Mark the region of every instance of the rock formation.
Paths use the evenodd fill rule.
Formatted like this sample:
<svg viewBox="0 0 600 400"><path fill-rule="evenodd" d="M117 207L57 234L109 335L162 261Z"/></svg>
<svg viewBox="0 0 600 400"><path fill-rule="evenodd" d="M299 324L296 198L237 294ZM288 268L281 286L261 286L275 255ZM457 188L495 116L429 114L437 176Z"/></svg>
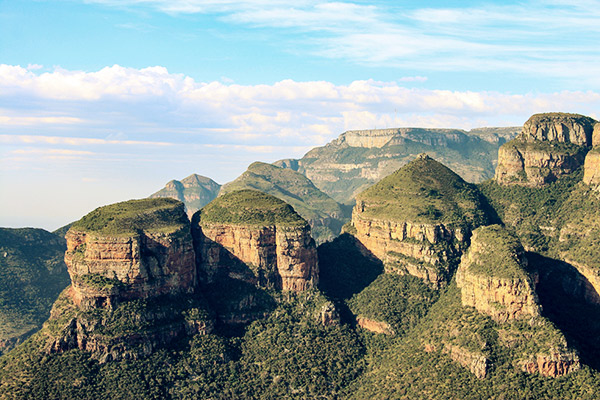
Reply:
<svg viewBox="0 0 600 400"><path fill-rule="evenodd" d="M193 291L196 285L195 259L189 222L186 217L182 203L169 199L148 199L115 204L97 209L74 224L66 234L67 248L65 259L72 283L73 302L83 309L99 307L114 307L121 300L145 298L167 294L189 293Z"/></svg>
<svg viewBox="0 0 600 400"><path fill-rule="evenodd" d="M534 114L524 125L520 135L516 138L500 147L498 154L498 164L495 175L496 182L503 185L519 185L533 187L540 187L552 182L564 175L569 175L583 165L586 153L593 142L592 137L595 121L588 117L576 114L556 113Z"/></svg>
<svg viewBox="0 0 600 400"><path fill-rule="evenodd" d="M473 307L480 313L488 316L498 323L496 327L501 344L511 350L514 364L520 366L522 370L531 373L538 372L543 375L557 377L579 369L579 359L577 353L568 347L565 339L561 332L541 316L540 307L534 285L535 278L529 274L523 248L518 239L498 224L479 228L474 231L468 251L463 255L461 263L456 275L456 282L461 291L461 299L463 306Z"/></svg>
<svg viewBox="0 0 600 400"><path fill-rule="evenodd" d="M584 173L583 182L588 185L596 187L600 187L600 146L598 146L589 151L586 156L584 166Z"/></svg>
<svg viewBox="0 0 600 400"><path fill-rule="evenodd" d="M471 229L481 224L488 223L492 217L483 210L481 197L477 190L447 168L426 155L421 155L417 159L357 196L357 203L353 211L352 224L355 230L354 236L374 255L383 261L386 271L417 276L437 287L447 282L454 267L453 263L467 244Z"/></svg>
<svg viewBox="0 0 600 400"><path fill-rule="evenodd" d="M114 359L135 358L149 354L155 349L185 335L210 332L213 324L201 300L192 295L197 285L194 251L189 222L185 214L183 204L175 200L160 198L128 201L99 208L73 224L66 235L67 247L65 258L72 285L65 290L54 304L50 318L42 332L46 335L46 351L60 352L76 348L91 352L93 357L103 362ZM180 298L174 302L169 299Z"/></svg>
<svg viewBox="0 0 600 400"><path fill-rule="evenodd" d="M218 196L221 185L215 182L211 179L197 174L193 174L180 181L176 180L172 180L167 183L164 188L153 194L148 198L161 198L163 197L176 199L184 203L189 219L194 213Z"/></svg>
<svg viewBox="0 0 600 400"><path fill-rule="evenodd" d="M209 283L222 276L244 280L258 285L282 290L303 291L314 287L318 281L318 267L315 243L310 234L310 227L289 205L271 195L252 190L242 190L223 195L194 215L192 223L198 258L198 265L204 281Z"/></svg>
<svg viewBox="0 0 600 400"><path fill-rule="evenodd" d="M256 162L251 164L245 172L233 181L223 186L219 195L223 195L230 192L244 189L257 190L274 196L284 201L293 207L296 212L309 223L313 237L317 244L333 239L338 235L343 224L349 220L343 208L334 200L316 187L310 180L300 173L292 170L260 162Z"/></svg>
<svg viewBox="0 0 600 400"><path fill-rule="evenodd" d="M295 170L305 175L321 190L340 203L351 204L356 195L414 159L417 154L426 152L454 170L465 179L472 182L477 182L493 177L498 147L518 134L520 128L482 128L469 131L449 129L395 128L391 129L355 130L345 132L327 145L311 150L300 160L289 159L276 162L278 166Z"/></svg>
<svg viewBox="0 0 600 400"><path fill-rule="evenodd" d="M473 233L469 249L463 256L456 275L457 286L461 289L462 305L474 307L480 312L488 315L498 322L505 322L510 320L535 317L540 315L540 309L534 289L534 284L533 280L526 271L527 263L523 248L516 237L508 233L505 228L498 225L477 228Z"/></svg>

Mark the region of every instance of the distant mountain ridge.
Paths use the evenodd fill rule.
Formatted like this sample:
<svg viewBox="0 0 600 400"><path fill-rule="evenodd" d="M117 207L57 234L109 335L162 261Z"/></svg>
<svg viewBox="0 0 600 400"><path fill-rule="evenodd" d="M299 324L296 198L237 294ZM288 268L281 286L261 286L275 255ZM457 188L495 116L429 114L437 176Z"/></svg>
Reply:
<svg viewBox="0 0 600 400"><path fill-rule="evenodd" d="M338 138L323 146L312 149L300 159L285 159L277 161L274 165L292 169L304 174L320 189L341 203L352 204L355 195L412 160L419 154L426 153L458 173L464 179L471 182L479 182L494 176L498 147L516 136L520 131L521 127L502 127L500 128L480 128L467 131L455 129L403 128L364 130L353 130L342 133Z"/></svg>
<svg viewBox="0 0 600 400"><path fill-rule="evenodd" d="M207 177L196 174L193 174L180 181L176 180L172 180L167 183L164 188L149 196L149 198L156 198L160 197L173 198L184 203L189 217L209 202L216 198L221 187L218 183Z"/></svg>

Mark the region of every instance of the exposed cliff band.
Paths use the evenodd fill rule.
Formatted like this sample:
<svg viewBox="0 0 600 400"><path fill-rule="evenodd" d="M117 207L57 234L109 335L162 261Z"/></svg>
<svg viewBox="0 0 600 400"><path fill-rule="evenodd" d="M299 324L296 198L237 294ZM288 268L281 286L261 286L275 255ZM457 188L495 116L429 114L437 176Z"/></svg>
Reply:
<svg viewBox="0 0 600 400"><path fill-rule="evenodd" d="M218 279L219 275L247 281L261 286L284 290L303 291L314 287L318 282L318 264L315 244L310 235L310 227L289 205L273 196L253 190L243 190L225 194L208 205L195 215L192 221L195 242L198 250L198 265L202 277L207 283Z"/></svg>
<svg viewBox="0 0 600 400"><path fill-rule="evenodd" d="M591 118L582 115L562 113L534 114L524 125L520 135L513 140L501 146L498 153L498 164L495 175L496 182L503 185L519 185L533 187L541 187L575 171L584 164L585 156L593 142L592 137L596 121Z"/></svg>
<svg viewBox="0 0 600 400"><path fill-rule="evenodd" d="M384 262L386 271L417 276L437 287L441 286L449 280L461 251L466 247L471 229L480 225L489 223L493 218L484 211L483 199L475 187L467 183L449 169L426 155L421 156L357 196L357 204L353 211L352 225L355 230L354 235L367 249Z"/></svg>

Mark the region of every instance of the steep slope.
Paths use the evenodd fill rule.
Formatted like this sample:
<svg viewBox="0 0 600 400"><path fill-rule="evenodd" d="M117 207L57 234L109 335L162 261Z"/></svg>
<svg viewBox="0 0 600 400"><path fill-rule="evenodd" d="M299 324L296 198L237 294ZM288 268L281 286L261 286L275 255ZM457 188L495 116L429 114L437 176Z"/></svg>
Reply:
<svg viewBox="0 0 600 400"><path fill-rule="evenodd" d="M494 221L495 216L483 197L475 187L465 181L449 169L426 155L421 155L413 161L358 195L352 218L353 235L373 254L383 261L386 271L417 276L437 287L441 286L448 282L456 266L461 253L467 246L471 230L481 225L485 225Z"/></svg>
<svg viewBox="0 0 600 400"><path fill-rule="evenodd" d="M69 283L66 265L63 260L66 244L63 238L41 229L27 228L16 229L6 228L0 228L0 354L8 350L41 327L42 323L48 318L52 304L61 292Z"/></svg>
<svg viewBox="0 0 600 400"><path fill-rule="evenodd" d="M212 329L212 322L201 300L193 295L197 284L194 252L189 222L185 214L183 204L177 200L160 198L128 201L98 208L74 223L66 234L67 244L65 260L72 283L60 296L53 306L50 318L39 333L45 351L52 353L76 349L91 352L93 357L103 362L118 359L136 358L149 355L158 347L163 346L180 337L200 332L207 333Z"/></svg>
<svg viewBox="0 0 600 400"><path fill-rule="evenodd" d="M452 129L397 128L344 132L339 138L324 146L309 151L301 160L279 160L275 165L295 170L304 174L320 189L340 203L352 204L355 195L414 159L416 155L425 152L451 168L468 181L478 182L493 176L498 147L518 134L519 128L486 128L476 129L469 132Z"/></svg>
<svg viewBox="0 0 600 400"><path fill-rule="evenodd" d="M164 188L153 194L148 198L172 198L184 202L187 214L190 218L194 213L217 197L221 186L209 178L197 174L193 174L180 181L174 180L167 183Z"/></svg>
<svg viewBox="0 0 600 400"><path fill-rule="evenodd" d="M592 144L592 134L596 121L591 118L576 114L558 113L534 114L524 125L522 130L517 138L501 146L498 153L498 165L495 175L495 181L502 185L517 185L533 187L541 187L555 181L564 175L569 175L583 165L586 154Z"/></svg>
<svg viewBox="0 0 600 400"><path fill-rule="evenodd" d="M313 183L303 175L289 169L280 168L270 164L255 162L239 177L221 188L220 195L243 189L254 189L272 195L284 201L292 206L296 212L310 224L313 237L318 244L332 239L339 234L342 225L347 221L342 208L337 202L315 187Z"/></svg>
<svg viewBox="0 0 600 400"><path fill-rule="evenodd" d="M250 282L259 286L284 290L301 291L312 288L318 281L318 268L315 243L310 234L310 228L305 220L296 213L291 206L275 197L255 190L242 190L223 195L195 214L192 221L194 237L198 251L200 276L208 283L218 280L222 276L227 276Z"/></svg>

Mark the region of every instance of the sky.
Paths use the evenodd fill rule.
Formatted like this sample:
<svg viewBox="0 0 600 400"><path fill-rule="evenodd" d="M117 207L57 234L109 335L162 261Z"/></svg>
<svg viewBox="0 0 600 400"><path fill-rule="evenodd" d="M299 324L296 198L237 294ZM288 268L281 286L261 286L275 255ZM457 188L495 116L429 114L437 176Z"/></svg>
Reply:
<svg viewBox="0 0 600 400"><path fill-rule="evenodd" d="M102 205L150 195L170 180L198 173L223 184L238 177L252 161L272 162L284 158L300 158L311 148L328 143L346 130L401 127L472 128L487 126L520 126L534 113L555 111L574 112L600 119L600 1L531 0L517 1L423 1L205 0L0 0L0 227L37 227L53 230L75 220Z"/></svg>

